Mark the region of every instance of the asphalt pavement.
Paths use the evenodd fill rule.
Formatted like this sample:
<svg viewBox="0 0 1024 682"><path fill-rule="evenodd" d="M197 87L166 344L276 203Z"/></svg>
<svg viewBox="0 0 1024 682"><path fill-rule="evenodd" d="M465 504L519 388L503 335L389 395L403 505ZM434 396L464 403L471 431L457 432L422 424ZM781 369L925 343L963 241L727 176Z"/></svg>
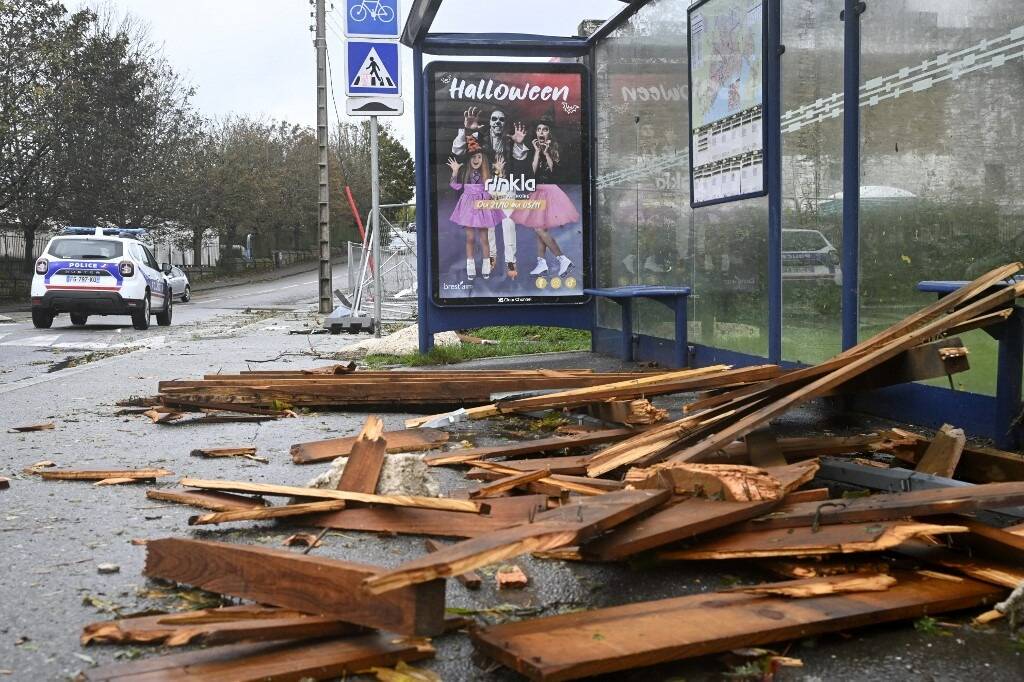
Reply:
<svg viewBox="0 0 1024 682"><path fill-rule="evenodd" d="M33 330L23 315L14 313L15 323L0 325L0 476L11 478L10 489L0 491L0 680L64 680L93 665L154 655L165 650L152 647L79 646L78 638L84 624L155 609L195 608L203 596L149 581L140 576L146 551L131 540L176 536L214 539L279 547L284 537L301 528L246 522L193 531L187 524L192 508L147 500L144 485L96 487L86 482L45 482L21 470L44 459L68 468L167 468L175 473L155 486L170 489L181 475L303 486L328 465L292 465L288 450L292 443L357 434L366 415L342 412L309 414L262 424L157 425L138 415L119 415L115 402L133 395L153 395L160 380L253 369L292 369L324 365L323 357L361 337L288 334L315 324L315 273L306 273L278 281L228 288L199 295L189 304L175 306L174 325L135 332L125 317L74 329L63 317L49 330ZM958 624L937 634L917 631L908 624L866 628L846 634L804 639L778 650L804 661L804 668L783 669L777 680L1024 680L1024 655L1001 626L978 629L965 625L972 613L940 618ZM493 567L482 571L487 578L481 591L471 592L453 580L448 587L448 606L478 612L481 619L528 617L710 591L723 586L772 578L741 564L651 566L645 563L591 564L518 558L532 583L524 590L497 591L493 583ZM331 531L315 554L391 567L423 553L422 538ZM447 680L514 680L516 675L475 657L465 634L436 638L437 658L421 663ZM613 676L618 680L718 680L731 669L716 656L677 665ZM582 353L526 359L480 361L479 366L617 366L615 361ZM190 457L194 447L254 446L271 463ZM503 438L492 423L474 422L456 429L451 438L488 446ZM443 491L463 485L457 471L436 471ZM8 434L9 427L52 421L54 430ZM385 428L401 428L407 414L384 414ZM99 574L100 563L118 564L117 573Z"/></svg>

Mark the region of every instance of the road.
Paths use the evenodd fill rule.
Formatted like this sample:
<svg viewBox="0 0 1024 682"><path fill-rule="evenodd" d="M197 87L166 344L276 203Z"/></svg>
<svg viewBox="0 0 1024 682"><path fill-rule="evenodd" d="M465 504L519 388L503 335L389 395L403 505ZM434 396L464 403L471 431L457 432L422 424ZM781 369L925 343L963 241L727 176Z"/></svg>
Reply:
<svg viewBox="0 0 1024 682"><path fill-rule="evenodd" d="M273 281L238 285L195 294L188 304L176 302L173 309L173 324L169 327L157 327L154 317L149 330L141 331L133 329L129 316L92 316L84 327L72 326L68 314L58 316L50 329L34 329L27 312L9 314L17 322L0 325L0 394L10 387L26 380L37 380L68 357L89 353L99 356L113 355L135 350L157 349L174 343L183 336L220 318L245 310L306 310L317 301L316 272L305 272ZM343 266L334 265L334 284L339 285L346 280ZM54 380L67 375L52 374Z"/></svg>
<svg viewBox="0 0 1024 682"><path fill-rule="evenodd" d="M62 321L46 332L32 329L19 314L17 323L0 325L0 475L10 479L10 488L0 493L0 681L66 680L89 667L164 652L147 647L79 646L79 635L86 624L145 611L195 609L208 595L147 581L142 575L146 549L137 541L165 537L192 537L281 548L283 539L297 530L295 526L244 522L194 530L186 524L195 509L146 499L146 487L173 488L179 476L304 486L327 465L294 466L288 450L293 443L357 434L366 416L355 412L324 412L264 423L157 425L142 416L122 413L115 403L125 397L155 394L158 381L253 369L293 369L318 366L355 337L287 333L313 324L316 293L310 272L275 282L236 287L198 296L193 303L176 307L174 326L136 332L123 320L77 329ZM904 624L864 628L850 635L826 636L777 648L804 661L804 668L780 672L780 680L874 680L879 679L1016 681L1024 678L1024 656L1002 628L954 628L949 636L922 633ZM491 567L482 569L485 585L471 592L453 580L447 589L447 606L485 612L484 618L531 617L709 591L741 581L754 583L771 577L746 564L696 565L597 564L543 560L528 556L515 559L531 579L528 589L497 591ZM315 555L390 567L424 552L420 536L383 537L370 533L330 532ZM420 664L449 680L516 680L515 674L475 659L467 636L457 633L434 639L438 657ZM64 468L103 469L163 467L174 473L155 484L96 487L87 482L48 482L23 471L43 459ZM612 677L617 680L683 679L716 681L728 668L714 656L656 670L642 670ZM485 446L507 441L506 425L480 421L457 425L450 438L453 445L466 441ZM195 447L254 446L268 464L241 459L206 459L189 455ZM579 355L522 359L519 366L590 366L609 370L611 360ZM446 493L466 485L459 471L440 468L429 473ZM9 427L50 422L53 430L9 434ZM387 429L402 428L406 414L382 414ZM50 372L55 362L70 356L83 363ZM483 367L512 367L509 360L477 361ZM101 575L100 563L115 563L120 571ZM971 613L942 618L963 623Z"/></svg>

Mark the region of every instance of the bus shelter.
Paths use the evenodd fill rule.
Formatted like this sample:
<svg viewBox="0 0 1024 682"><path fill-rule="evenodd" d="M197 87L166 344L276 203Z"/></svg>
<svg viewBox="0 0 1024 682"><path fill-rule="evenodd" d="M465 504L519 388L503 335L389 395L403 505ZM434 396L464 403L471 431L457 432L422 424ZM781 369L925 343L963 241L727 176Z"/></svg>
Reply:
<svg viewBox="0 0 1024 682"><path fill-rule="evenodd" d="M427 351L437 331L495 324L535 324L591 329L594 350L676 365L780 363L794 366L821 362L931 302L937 294L1024 254L1024 138L1018 113L1024 96L1024 17L1018 0L701 0L634 0L605 21L571 36L489 33L431 33L431 26L445 0L414 0L401 39L413 51L418 216L420 348ZM691 72L704 70L705 51L737 48L696 39L707 22L760 22L764 189L738 201L697 201L691 174L691 133L716 93L691 92ZM963 333L973 369L952 378L892 387L852 400L856 408L932 427L949 421L1007 446L1020 445L1022 322L1018 311L1002 324ZM499 184L536 160L551 194ZM628 308L605 292L632 287L678 292L672 297L630 296ZM553 209L537 220L529 214L538 197ZM492 128L494 112L503 113L503 128ZM488 187L487 197L470 195L474 186ZM509 278L508 254L514 253L515 278ZM591 3L577 2L582 23ZM532 145L545 126L548 137ZM516 124L527 130L517 142Z"/></svg>

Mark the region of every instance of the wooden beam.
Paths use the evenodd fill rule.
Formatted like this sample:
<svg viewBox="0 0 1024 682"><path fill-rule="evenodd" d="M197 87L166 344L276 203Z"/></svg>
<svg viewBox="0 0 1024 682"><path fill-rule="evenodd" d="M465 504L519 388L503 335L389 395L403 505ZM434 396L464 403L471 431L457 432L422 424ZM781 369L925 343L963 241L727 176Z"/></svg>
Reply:
<svg viewBox="0 0 1024 682"><path fill-rule="evenodd" d="M482 584L482 579L479 574L474 571L467 572L455 575L455 578L464 586L468 589L475 590L480 588ZM424 540L424 544L427 551L431 553L439 551L445 546L429 538Z"/></svg>
<svg viewBox="0 0 1024 682"><path fill-rule="evenodd" d="M714 560L793 556L811 556L880 551L892 548L909 539L924 536L968 532L964 525L944 525L896 521L886 521L867 524L839 524L815 528L809 527L732 533L716 539L701 541L691 549L663 552L658 557L667 560Z"/></svg>
<svg viewBox="0 0 1024 682"><path fill-rule="evenodd" d="M126 618L92 623L84 626L80 641L81 646L96 644L157 644L167 646L181 646L189 644L219 645L244 641L296 640L357 634L365 632L366 628L327 617L309 615L292 610L258 606L236 606L173 614L164 614Z"/></svg>
<svg viewBox="0 0 1024 682"><path fill-rule="evenodd" d="M422 451L440 447L449 440L449 434L443 430L428 428L406 429L383 432L382 436L386 442L386 451L389 453ZM341 456L349 456L359 436L349 437L302 443L292 445L290 451L294 464L309 464L330 461Z"/></svg>
<svg viewBox="0 0 1024 682"><path fill-rule="evenodd" d="M384 463L386 447L386 441L382 438L383 422L378 416L370 415L366 420L342 472L337 488L339 490L370 494L375 493Z"/></svg>
<svg viewBox="0 0 1024 682"><path fill-rule="evenodd" d="M526 522L546 509L546 495L526 495L506 498L495 498L488 500L489 514L468 514L460 512L402 507L349 508L343 511L301 518L302 525L342 530L465 538L483 535L520 523Z"/></svg>
<svg viewBox="0 0 1024 682"><path fill-rule="evenodd" d="M340 500L375 504L476 513L481 512L481 503L471 501L411 496L377 495L337 490L229 481L184 478L179 482L183 485L208 490L248 493L271 496L299 497Z"/></svg>
<svg viewBox="0 0 1024 682"><path fill-rule="evenodd" d="M754 647L789 640L974 607L994 602L1006 591L971 579L957 584L911 573L894 573L898 583L886 591L828 595L799 600L735 593L698 594L664 600L638 603L485 627L470 634L479 650L532 680L558 681L583 678L732 650L739 646Z"/></svg>
<svg viewBox="0 0 1024 682"><path fill-rule="evenodd" d="M639 553L683 540L687 540L708 532L730 526L736 523L756 517L769 511L778 505L779 501L731 502L692 498L687 498L647 516L629 521L601 536L581 546L581 553L587 558L608 561L624 559Z"/></svg>
<svg viewBox="0 0 1024 682"><path fill-rule="evenodd" d="M582 448L621 440L636 435L640 431L629 428L596 431L569 437L553 437L495 446L456 450L424 456L424 462L429 465L436 466L465 463L480 459L489 459L499 457L520 457L526 455L572 448Z"/></svg>
<svg viewBox="0 0 1024 682"><path fill-rule="evenodd" d="M164 469L88 470L49 470L37 469L31 471L45 480L83 480L98 481L115 478L122 479L130 479L138 481L154 480L158 478L173 475L171 471Z"/></svg>
<svg viewBox="0 0 1024 682"><path fill-rule="evenodd" d="M1015 590L1024 580L1024 570L1018 565L1013 565L1002 561L964 554L941 545L937 545L921 540L909 540L892 549L895 552L931 564L954 570L971 578Z"/></svg>
<svg viewBox="0 0 1024 682"><path fill-rule="evenodd" d="M191 585L222 594L313 614L329 616L356 624L392 630L403 634L429 636L440 634L444 626L444 581L428 581L390 591L385 595L371 597L359 589L363 580L383 574L378 567L253 546L184 539L163 539L148 541L144 575Z"/></svg>
<svg viewBox="0 0 1024 682"><path fill-rule="evenodd" d="M236 682L291 682L302 679L328 679L343 678L375 666L391 667L402 661L412 661L433 657L434 649L421 640L405 640L383 633L377 633L348 638L332 639L312 643L305 641L276 643L242 644L215 647L119 664L84 669L80 676L87 682L164 682L172 680L189 680L197 682L213 682L221 680Z"/></svg>
<svg viewBox="0 0 1024 682"><path fill-rule="evenodd" d="M948 478L952 477L966 445L966 437L962 429L955 428L948 424L944 424L939 430L918 463L915 470L919 472Z"/></svg>
<svg viewBox="0 0 1024 682"><path fill-rule="evenodd" d="M362 583L371 593L378 594L442 577L448 577L530 552L548 550L579 543L656 507L668 499L669 491L622 491L605 494L538 515L533 523L522 524L452 545L441 551L405 563L386 573L369 577Z"/></svg>
<svg viewBox="0 0 1024 682"><path fill-rule="evenodd" d="M265 520L317 514L343 510L347 504L343 501L339 500L328 500L319 502L292 504L273 507L265 507L217 512L201 515L191 516L188 520L188 526L216 524L239 521Z"/></svg>
<svg viewBox="0 0 1024 682"><path fill-rule="evenodd" d="M723 590L728 593L735 592L779 596L801 599L831 594L854 593L869 591L886 591L897 583L897 579L888 574L858 572L828 576L736 587Z"/></svg>
<svg viewBox="0 0 1024 682"><path fill-rule="evenodd" d="M540 480L550 478L550 470L544 469L535 471L517 472L481 486L470 493L470 498L487 498L501 495L516 488Z"/></svg>
<svg viewBox="0 0 1024 682"><path fill-rule="evenodd" d="M900 493L871 495L867 497L832 501L824 503L812 502L785 505L766 517L759 518L746 524L745 530L802 527L818 524L854 523L887 520L932 514L966 512L1024 505L1024 482L987 484L965 487L928 489Z"/></svg>
<svg viewBox="0 0 1024 682"><path fill-rule="evenodd" d="M219 512L256 509L262 509L267 507L267 502L261 498L237 495L212 491L192 490L183 491L150 489L146 491L146 498L154 500L183 504Z"/></svg>

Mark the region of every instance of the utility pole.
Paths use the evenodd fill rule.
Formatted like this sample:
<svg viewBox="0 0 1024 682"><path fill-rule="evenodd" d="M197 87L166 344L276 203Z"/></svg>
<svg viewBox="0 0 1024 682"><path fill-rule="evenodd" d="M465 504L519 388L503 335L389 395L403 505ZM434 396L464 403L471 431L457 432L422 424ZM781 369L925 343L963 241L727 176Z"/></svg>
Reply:
<svg viewBox="0 0 1024 682"><path fill-rule="evenodd" d="M319 177L318 217L320 268L319 269L319 312L324 315L333 312L332 275L330 240L328 166L328 128L326 46L326 0L316 0L316 37L315 41L317 65L317 132L319 151L318 161Z"/></svg>

